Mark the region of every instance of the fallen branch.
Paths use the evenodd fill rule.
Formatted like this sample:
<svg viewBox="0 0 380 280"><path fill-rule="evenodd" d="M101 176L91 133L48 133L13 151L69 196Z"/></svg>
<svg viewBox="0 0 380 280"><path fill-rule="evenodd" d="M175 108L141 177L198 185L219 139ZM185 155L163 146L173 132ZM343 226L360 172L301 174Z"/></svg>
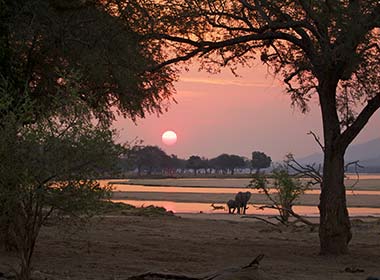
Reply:
<svg viewBox="0 0 380 280"><path fill-rule="evenodd" d="M141 280L156 279L160 279L179 280L201 280L201 278L196 278L183 275L171 274L160 273L152 272L148 272L146 273L145 273L127 278L127 280Z"/></svg>
<svg viewBox="0 0 380 280"><path fill-rule="evenodd" d="M127 280L169 280L205 280L232 279L236 279L235 274L247 271L248 274L253 272L249 269L257 270L260 263L260 261L264 258L264 254L260 254L250 262L250 263L246 265L241 267L229 268L210 274L206 274L202 276L191 276L176 274L171 274L156 272L149 272L127 278Z"/></svg>
<svg viewBox="0 0 380 280"><path fill-rule="evenodd" d="M256 208L262 210L266 208L273 209L275 209L279 211L285 211L287 212L297 220L295 222L299 221L309 226L312 226L313 228L318 226L318 224L313 223L301 216L297 214L291 209L284 208L276 206L270 205L264 205ZM275 217L276 219L281 222L285 225L287 225L290 223L287 223L276 216Z"/></svg>
<svg viewBox="0 0 380 280"><path fill-rule="evenodd" d="M247 269L245 268L253 267L257 268L260 263L260 261L264 258L264 254L261 254L259 255L252 261L247 265L242 267L242 269Z"/></svg>

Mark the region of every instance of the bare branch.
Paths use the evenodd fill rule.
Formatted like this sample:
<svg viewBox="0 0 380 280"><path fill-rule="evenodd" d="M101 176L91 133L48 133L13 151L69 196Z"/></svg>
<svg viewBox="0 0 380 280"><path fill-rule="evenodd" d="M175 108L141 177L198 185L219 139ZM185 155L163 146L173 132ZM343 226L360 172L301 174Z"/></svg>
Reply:
<svg viewBox="0 0 380 280"><path fill-rule="evenodd" d="M325 151L325 148L322 144L320 140L320 137L313 132L314 131L310 131L306 134L308 135L312 135L314 138L314 139L318 144L323 152Z"/></svg>
<svg viewBox="0 0 380 280"><path fill-rule="evenodd" d="M377 95L368 101L367 105L364 108L353 123L342 133L339 139L338 144L340 146L345 150L348 146L355 138L360 132L367 123L372 116L380 107L380 93L377 93Z"/></svg>
<svg viewBox="0 0 380 280"><path fill-rule="evenodd" d="M321 179L323 179L322 175L320 171L321 170L321 166L319 163L318 168L317 170L314 165L314 164L310 165L310 164L305 165L305 166L298 162L293 156L293 155L289 154L288 156L287 154L287 160L285 161L288 167L290 167L293 171L297 172L298 177L299 176L304 176L312 178L316 182L309 182L312 184L321 184L323 180Z"/></svg>
<svg viewBox="0 0 380 280"><path fill-rule="evenodd" d="M186 61L194 57L202 51L200 49L196 49L190 52L185 55L176 57L172 59L170 59L162 63L156 65L145 70L147 72L154 72L159 70L169 65L177 63L182 61Z"/></svg>
<svg viewBox="0 0 380 280"><path fill-rule="evenodd" d="M356 180L355 181L350 187L350 188L354 188L358 183L360 179L360 174L359 176L358 168L365 168L358 163L361 161L357 160L355 161L350 162L345 165L345 171L347 171L349 166L354 165L355 172L356 176Z"/></svg>

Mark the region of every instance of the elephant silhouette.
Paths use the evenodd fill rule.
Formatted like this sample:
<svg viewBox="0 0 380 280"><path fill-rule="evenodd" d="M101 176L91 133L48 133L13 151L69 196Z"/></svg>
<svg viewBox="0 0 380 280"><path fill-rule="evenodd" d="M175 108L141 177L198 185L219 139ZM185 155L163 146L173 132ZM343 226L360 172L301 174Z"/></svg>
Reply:
<svg viewBox="0 0 380 280"><path fill-rule="evenodd" d="M233 214L237 208L237 204L236 201L231 199L231 201L230 199L227 203L229 214Z"/></svg>
<svg viewBox="0 0 380 280"><path fill-rule="evenodd" d="M237 214L240 214L242 210L243 213L241 214L246 214L247 204L249 200L251 197L251 192L247 191L248 192L238 192L235 197L236 206L237 210Z"/></svg>

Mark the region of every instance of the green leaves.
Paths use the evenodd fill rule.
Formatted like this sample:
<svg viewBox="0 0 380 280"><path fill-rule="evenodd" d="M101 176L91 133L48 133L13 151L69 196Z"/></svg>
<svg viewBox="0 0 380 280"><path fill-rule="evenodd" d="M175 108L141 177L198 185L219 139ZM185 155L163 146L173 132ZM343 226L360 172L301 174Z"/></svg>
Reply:
<svg viewBox="0 0 380 280"><path fill-rule="evenodd" d="M263 207L273 208L279 211L282 222L287 223L289 217L293 212L292 208L295 202L310 186L309 182L296 177L291 175L286 168L280 166L272 171L272 173L270 176L263 173L257 173L253 175L253 178L248 186L249 187L256 189L264 193L267 198L270 202L270 205Z"/></svg>

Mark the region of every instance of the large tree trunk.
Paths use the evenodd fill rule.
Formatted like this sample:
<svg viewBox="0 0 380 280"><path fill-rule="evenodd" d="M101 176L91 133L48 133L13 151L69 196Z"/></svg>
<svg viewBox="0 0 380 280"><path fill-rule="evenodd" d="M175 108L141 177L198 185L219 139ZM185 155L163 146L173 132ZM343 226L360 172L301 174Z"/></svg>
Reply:
<svg viewBox="0 0 380 280"><path fill-rule="evenodd" d="M321 186L321 191L319 208L320 212L320 228L319 233L321 254L342 254L348 252L348 244L351 238L350 222L346 205L346 196L344 182L344 156L346 148L341 145L341 131L339 118L337 112L336 95L337 79L326 79L320 85L319 92L323 123L324 141L324 155L323 178ZM328 76L333 78L333 72Z"/></svg>
<svg viewBox="0 0 380 280"><path fill-rule="evenodd" d="M347 253L348 248L348 244L351 239L350 222L346 205L346 199L344 181L344 153L334 150L326 149L324 158L323 179L319 206L320 214L320 228L319 233L321 254L342 254Z"/></svg>

